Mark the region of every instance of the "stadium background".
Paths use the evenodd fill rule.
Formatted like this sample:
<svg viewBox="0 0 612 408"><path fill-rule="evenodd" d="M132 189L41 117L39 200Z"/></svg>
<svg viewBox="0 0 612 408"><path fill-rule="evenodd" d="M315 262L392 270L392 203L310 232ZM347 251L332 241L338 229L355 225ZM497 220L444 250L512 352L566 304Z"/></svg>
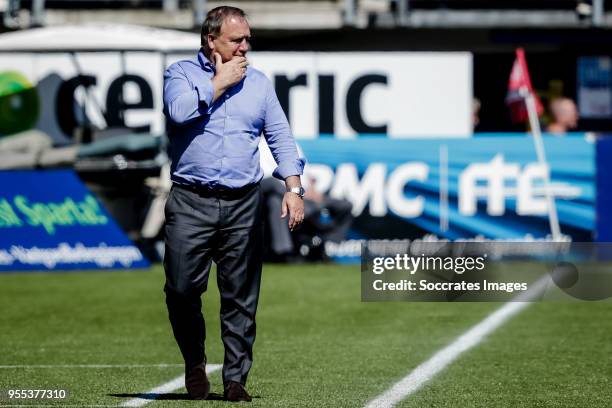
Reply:
<svg viewBox="0 0 612 408"><path fill-rule="evenodd" d="M524 47L534 88L545 103L558 95L576 99L581 116L577 132L561 137L543 134L552 182L561 188L556 204L562 231L576 241L610 241L609 132L612 128L611 6L603 1L371 1L233 1L252 17L254 65L272 77L304 153L331 195L351 200L355 219L346 242L323 247L331 261L356 262L361 239L423 238L543 239L550 233L546 209L521 208L519 179L538 161L526 123L513 123L505 100L516 47ZM4 34L0 34L0 141L37 127L51 135L56 148L72 148L72 164L46 164L40 151L29 157L27 149L7 150L1 161L12 170L0 171L0 255L1 329L0 388L69 387L72 404L119 405L180 374L181 368L162 306L159 234L147 234L144 227L163 199L164 129L158 105L162 66L191 53L204 10L219 3L199 1L82 1L0 1ZM312 263L265 265L256 366L251 383L260 406L361 406L499 306L495 304L364 304L359 301L359 267ZM421 390L403 401L401 406L605 406L610 399L609 303L537 304L498 331ZM486 192L474 198L472 211L461 180L470 167L513 179L502 188L503 211L493 210ZM222 353L218 344L217 293L212 289L206 297L211 362L220 362ZM43 211L67 200L83 211L74 221L50 220ZM66 49L49 30L73 27L87 49ZM146 29L112 26L108 22L172 29L174 33L149 32L147 61L137 42L147 37ZM179 391L145 402L163 406L190 404ZM479 122L472 128L473 97L480 99ZM351 95L352 85L363 75L373 80ZM49 253L32 249L53 247L60 261L50 261ZM83 76L92 75L90 95L83 91ZM513 176L490 167L501 159ZM411 105L424 113L411 122ZM139 273L107 272L130 266ZM472 187L486 186L487 177L481 177ZM590 107L592 98L600 105L597 113ZM12 273L19 270L56 272Z"/></svg>

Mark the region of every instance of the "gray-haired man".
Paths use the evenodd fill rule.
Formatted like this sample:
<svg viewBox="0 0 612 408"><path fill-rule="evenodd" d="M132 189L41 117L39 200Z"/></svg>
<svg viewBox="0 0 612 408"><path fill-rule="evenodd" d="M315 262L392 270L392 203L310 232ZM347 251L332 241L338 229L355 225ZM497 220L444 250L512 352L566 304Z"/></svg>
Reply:
<svg viewBox="0 0 612 408"><path fill-rule="evenodd" d="M166 301L174 334L185 361L187 391L193 399L206 399L210 388L205 371L206 358L204 350L205 328L201 307L201 295L206 289L212 260L217 264L217 279L221 297L221 333L225 350L223 377L225 398L231 401L251 401L244 387L252 362L252 351L255 338L255 318L260 286L262 241L262 202L259 184L263 174L259 164L258 142L262 131L278 165L274 175L285 181L287 191L284 197L281 217L289 216L289 226L294 229L303 219L303 192L300 181L304 163L299 157L289 126L270 81L261 72L249 67L245 56L249 49L250 29L243 10L226 6L213 9L208 14L202 28L202 48L195 59L176 62L167 69L164 79L164 112L168 118L173 186L166 205L165 241Z"/></svg>

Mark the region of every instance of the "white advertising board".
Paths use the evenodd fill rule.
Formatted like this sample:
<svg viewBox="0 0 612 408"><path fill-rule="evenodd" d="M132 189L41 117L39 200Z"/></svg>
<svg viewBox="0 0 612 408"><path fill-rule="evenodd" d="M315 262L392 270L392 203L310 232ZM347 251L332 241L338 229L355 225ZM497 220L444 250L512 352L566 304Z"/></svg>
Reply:
<svg viewBox="0 0 612 408"><path fill-rule="evenodd" d="M332 53L300 52L291 53L253 52L248 55L252 66L264 72L273 82L297 138L316 138L323 134L332 134L339 138L353 138L360 134L384 134L391 138L428 137L466 137L471 135L472 57L470 53L444 53L376 52ZM36 87L39 101L37 127L44 130L59 142L71 140L74 127L83 121L83 111L87 116L87 121L99 128L118 126L138 127L153 133L163 133L165 121L162 112L162 75L164 67L176 60L191 57L191 55L166 54L153 51L126 51L105 50L96 52L0 52L0 76L15 71Z"/></svg>

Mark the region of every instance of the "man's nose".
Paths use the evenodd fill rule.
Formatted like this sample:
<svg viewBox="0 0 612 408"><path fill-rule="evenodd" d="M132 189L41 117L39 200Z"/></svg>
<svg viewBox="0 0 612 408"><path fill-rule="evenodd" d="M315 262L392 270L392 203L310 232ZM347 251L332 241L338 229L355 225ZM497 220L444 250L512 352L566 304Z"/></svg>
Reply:
<svg viewBox="0 0 612 408"><path fill-rule="evenodd" d="M249 51L250 47L249 43L246 39L242 39L244 40L240 43L239 49L241 52L245 52Z"/></svg>

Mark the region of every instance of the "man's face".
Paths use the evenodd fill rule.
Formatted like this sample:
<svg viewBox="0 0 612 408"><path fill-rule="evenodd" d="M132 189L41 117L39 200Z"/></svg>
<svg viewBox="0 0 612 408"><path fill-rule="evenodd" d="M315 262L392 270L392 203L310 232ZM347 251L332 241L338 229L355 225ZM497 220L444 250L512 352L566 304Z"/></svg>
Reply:
<svg viewBox="0 0 612 408"><path fill-rule="evenodd" d="M561 122L570 129L574 129L577 127L578 115L577 109L575 105L572 101L567 100L562 103L560 110L560 122Z"/></svg>
<svg viewBox="0 0 612 408"><path fill-rule="evenodd" d="M234 56L245 57L250 47L250 29L246 19L232 16L225 19L222 25L218 36L208 34L208 45L211 50L211 60L214 61L214 53L220 53L223 63L231 60Z"/></svg>

